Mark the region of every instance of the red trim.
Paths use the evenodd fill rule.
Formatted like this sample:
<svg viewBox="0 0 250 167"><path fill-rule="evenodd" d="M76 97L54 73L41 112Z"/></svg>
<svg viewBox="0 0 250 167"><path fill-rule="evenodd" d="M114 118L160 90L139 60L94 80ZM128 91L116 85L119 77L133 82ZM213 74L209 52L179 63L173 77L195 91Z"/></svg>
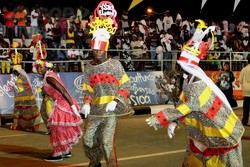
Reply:
<svg viewBox="0 0 250 167"><path fill-rule="evenodd" d="M125 90L118 90L117 95L122 95L126 98L129 98L130 94L131 93Z"/></svg>
<svg viewBox="0 0 250 167"><path fill-rule="evenodd" d="M238 147L240 145L238 144L232 147L224 148L207 148L202 152L194 145L194 141L190 139L190 148L193 153L202 154L202 156L215 156L213 155L218 156L224 154Z"/></svg>
<svg viewBox="0 0 250 167"><path fill-rule="evenodd" d="M214 100L212 105L210 107L207 113L204 113L204 115L205 115L209 118L213 120L216 116L221 107L222 107L223 103L220 98L216 96Z"/></svg>
<svg viewBox="0 0 250 167"><path fill-rule="evenodd" d="M92 102L92 98L89 96L85 96L84 98L84 102L88 102L91 103Z"/></svg>
<svg viewBox="0 0 250 167"><path fill-rule="evenodd" d="M92 44L91 47L92 49L96 49L104 51L108 50L107 49L107 44L109 44L105 41L96 40L92 40Z"/></svg>
<svg viewBox="0 0 250 167"><path fill-rule="evenodd" d="M119 81L112 75L104 73L105 74L95 74L90 77L90 84L92 88L97 84L100 83L105 83L114 84L118 85L119 83Z"/></svg>
<svg viewBox="0 0 250 167"><path fill-rule="evenodd" d="M185 62L189 64L192 64L198 66L199 62L194 61L182 56L180 56L178 60Z"/></svg>
<svg viewBox="0 0 250 167"><path fill-rule="evenodd" d="M162 126L166 126L169 122L168 120L163 113L163 111L158 112L156 115L155 115L159 122Z"/></svg>

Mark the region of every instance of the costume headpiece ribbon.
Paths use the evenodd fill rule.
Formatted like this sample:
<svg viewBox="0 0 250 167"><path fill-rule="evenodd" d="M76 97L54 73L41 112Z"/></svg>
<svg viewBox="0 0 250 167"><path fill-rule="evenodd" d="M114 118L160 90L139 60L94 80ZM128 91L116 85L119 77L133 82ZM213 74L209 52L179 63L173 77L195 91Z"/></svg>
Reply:
<svg viewBox="0 0 250 167"><path fill-rule="evenodd" d="M207 28L204 21L200 20L194 20L200 23L199 24L192 38L188 41L186 45L184 46L178 61L180 61L191 65L198 66L200 59L204 59L206 55L206 53L213 44L214 38L213 31L215 30L215 26L211 26ZM208 42L203 41L203 39L210 31L212 35L212 42Z"/></svg>
<svg viewBox="0 0 250 167"><path fill-rule="evenodd" d="M37 66L38 64L44 66L48 68L52 68L53 66L53 64L46 61L45 60L47 56L46 47L45 49L45 44L43 44L41 40L43 39L41 38L43 38L41 34L34 34L32 37L32 42L35 43L35 54L36 54L35 58L36 58L35 62L33 62L32 72L37 73Z"/></svg>
<svg viewBox="0 0 250 167"><path fill-rule="evenodd" d="M91 48L94 49L107 51L108 48L110 35L114 35L118 26L118 25L115 19L117 15L117 13L112 3L108 1L101 1L98 5L94 12L94 16L93 18L88 25L90 26L90 34L93 34L92 43Z"/></svg>

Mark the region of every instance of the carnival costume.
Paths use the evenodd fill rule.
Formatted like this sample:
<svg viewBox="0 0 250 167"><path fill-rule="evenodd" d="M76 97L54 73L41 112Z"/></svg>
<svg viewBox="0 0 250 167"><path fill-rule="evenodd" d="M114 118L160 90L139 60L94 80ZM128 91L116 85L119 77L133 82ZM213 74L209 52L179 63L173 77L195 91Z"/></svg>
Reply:
<svg viewBox="0 0 250 167"><path fill-rule="evenodd" d="M51 70L54 65L41 58L45 58L43 52L44 51L40 51L37 57L41 59L36 60L33 64L33 71L37 73L37 65L44 66L48 69L44 75L43 81L43 85L42 90L50 97L51 97L54 102L53 104L53 108L49 116L48 123L50 130L50 142L53 148L53 154L51 158L45 159L47 161L53 161L62 160L61 156L64 157L67 155L71 155L70 151L71 151L73 145L79 142L82 135L82 131L80 126L83 122L81 117L79 113L78 114L79 108L77 100L72 97L67 90L66 87L59 76ZM64 97L62 93L53 86L46 82L48 77L53 78L64 88L70 97L74 105L70 105L66 98ZM54 160L53 157L57 157Z"/></svg>
<svg viewBox="0 0 250 167"><path fill-rule="evenodd" d="M198 20L200 23L194 35L183 49L178 62L184 71L188 73L193 78L185 78L183 86L183 95L175 109L167 108L150 117L146 120L150 126L152 126L157 130L168 125L168 133L170 138L173 137L173 132L177 125L175 122L181 123L186 126L186 134L189 139L189 145L187 146L183 166L188 167L214 166L219 167L243 167L241 144L241 138L244 132L244 128L241 122L235 114L225 96L220 90L198 65L200 59L202 59L209 47L210 43L201 41L210 30L213 31L214 27L210 27L203 31L206 27L203 21ZM199 79L199 81L194 81L195 77Z"/></svg>
<svg viewBox="0 0 250 167"><path fill-rule="evenodd" d="M12 130L23 130L34 131L38 129L40 124L41 120L40 114L37 106L34 93L29 77L26 72L22 69L21 64L22 60L22 56L19 52L18 53L16 48L17 48L21 45L17 42L13 42L12 47L15 48L15 52L11 53L11 57L13 65L13 70L18 72L18 76L16 77L15 78L15 85L13 86L14 94L14 113L13 111L14 118L13 123L11 127Z"/></svg>
<svg viewBox="0 0 250 167"><path fill-rule="evenodd" d="M53 111L52 112L49 116L48 122L50 125L50 129L51 133L50 142L52 145L54 149L53 155L56 156L63 155L69 153L72 148L72 144L73 145L79 142L79 140L82 135L82 131L80 125L82 122L82 120L80 116L75 114L72 110L71 107L67 101L62 95L62 94L49 84L46 82L46 78L49 77L55 78L66 90L66 88L64 84L61 80L54 72L50 71L48 71L45 75L44 80L43 78L44 83L43 90L52 98L55 103L53 107ZM73 104L79 108L77 102L74 98L70 97L73 99Z"/></svg>
<svg viewBox="0 0 250 167"><path fill-rule="evenodd" d="M86 65L84 75L84 81L83 88L84 92L83 111L86 117L88 113L84 129L83 145L86 155L90 160L89 166L94 167L101 166L100 161L104 156L108 167L114 167L118 166L117 161L114 142L117 122L117 116L122 116L131 114L135 111L129 106L130 84L130 80L124 69L119 61L111 59L109 59L104 62L96 65L90 63ZM114 34L117 26L115 21L116 13L113 4L107 1L101 1L95 11L95 16L90 23L91 31L93 34L92 49L107 51L110 34ZM96 18L96 12L100 16ZM104 16L106 11L109 15ZM113 28L112 25L116 25Z"/></svg>
<svg viewBox="0 0 250 167"><path fill-rule="evenodd" d="M37 82L35 86L36 86L37 90L41 93L42 97L42 102L40 110L40 113L43 121L47 129L47 132L44 134L49 134L50 132L50 128L48 124L48 120L49 116L52 111L53 107L53 100L42 90L43 84L42 80L41 82ZM32 41L35 45L33 55L33 59L36 60L45 59L47 56L46 47L45 49L45 44L42 43L42 38L43 38L41 34L34 34L32 37ZM33 66L33 67L32 71L36 73L36 66Z"/></svg>

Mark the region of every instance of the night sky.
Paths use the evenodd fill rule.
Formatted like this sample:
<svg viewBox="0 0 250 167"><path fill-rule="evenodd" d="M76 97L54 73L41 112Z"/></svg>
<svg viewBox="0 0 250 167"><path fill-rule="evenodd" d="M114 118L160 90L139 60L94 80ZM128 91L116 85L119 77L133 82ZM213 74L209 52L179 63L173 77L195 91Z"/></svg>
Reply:
<svg viewBox="0 0 250 167"><path fill-rule="evenodd" d="M128 12L130 18L139 17L146 14L146 9L151 6L155 12L160 13L165 11L170 10L172 16L175 18L175 11L179 10L183 18L187 16L191 16L196 18L209 19L228 19L232 16L233 12L234 0L208 0L204 7L202 11L200 11L201 3L202 0L144 0ZM0 6L11 4L14 7L21 3L25 6L29 8L33 7L37 4L44 6L48 8L55 7L77 7L80 3L85 8L90 9L88 10L93 11L94 9L101 0L67 0L69 1L61 0L4 0L0 0ZM249 0L241 0L233 16L235 20L250 20L250 16L249 11L250 9ZM129 7L132 0L114 0L111 1L114 5L119 15L123 9L127 10Z"/></svg>

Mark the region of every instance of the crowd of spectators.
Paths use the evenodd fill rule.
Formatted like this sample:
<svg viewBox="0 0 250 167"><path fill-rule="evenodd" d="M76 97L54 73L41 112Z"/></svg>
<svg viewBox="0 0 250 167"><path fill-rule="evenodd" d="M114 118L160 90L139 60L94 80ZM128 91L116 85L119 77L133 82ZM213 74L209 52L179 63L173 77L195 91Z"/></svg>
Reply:
<svg viewBox="0 0 250 167"><path fill-rule="evenodd" d="M120 58L126 70L145 70L145 66L148 62L156 70L161 66L161 60L164 60L164 69L173 68L174 64L170 61L178 59L178 55L176 51L180 51L181 47L191 38L195 31L197 24L194 20L198 18L186 17L183 19L181 13L174 13L168 10L161 14L153 16L149 14L141 17L129 18L128 12L124 10L118 18L119 22L119 27L114 36L110 38L110 47L109 56L113 58ZM93 13L89 13L88 17L83 17L83 7L79 6L73 14L67 18L61 17L55 12L50 15L48 11L44 10L38 6L34 7L29 14L21 4L14 10L4 7L1 9L2 13L0 20L0 47L3 48L8 48L16 38L25 41L32 38L32 34L42 34L44 39L42 43L46 44L47 52L47 59L52 61L65 60L78 60L92 58L89 51L92 37L89 34L89 28L87 24L93 17ZM249 26L247 21L235 22L232 20L205 20L208 26L212 25L216 26L214 34L214 45L212 49L215 52L210 52L206 59L216 61L209 61L205 63L201 63L202 68L216 70L221 69L222 64L215 60L221 59L224 60L229 59L230 52L239 52L232 55L232 60L243 60L247 55L249 51ZM30 49L30 51L24 51L24 60L32 60L34 50ZM23 48L34 48L34 43L30 42L27 46L23 41ZM77 66L72 65L72 68L66 68L65 71L77 71ZM134 62L130 59L146 59L151 60L147 62L141 61ZM240 70L242 67L236 62L235 70ZM208 35L208 40L212 40L212 36ZM4 49L2 49L0 57L4 51ZM27 29L29 26L29 34ZM17 28L17 33L14 32Z"/></svg>

